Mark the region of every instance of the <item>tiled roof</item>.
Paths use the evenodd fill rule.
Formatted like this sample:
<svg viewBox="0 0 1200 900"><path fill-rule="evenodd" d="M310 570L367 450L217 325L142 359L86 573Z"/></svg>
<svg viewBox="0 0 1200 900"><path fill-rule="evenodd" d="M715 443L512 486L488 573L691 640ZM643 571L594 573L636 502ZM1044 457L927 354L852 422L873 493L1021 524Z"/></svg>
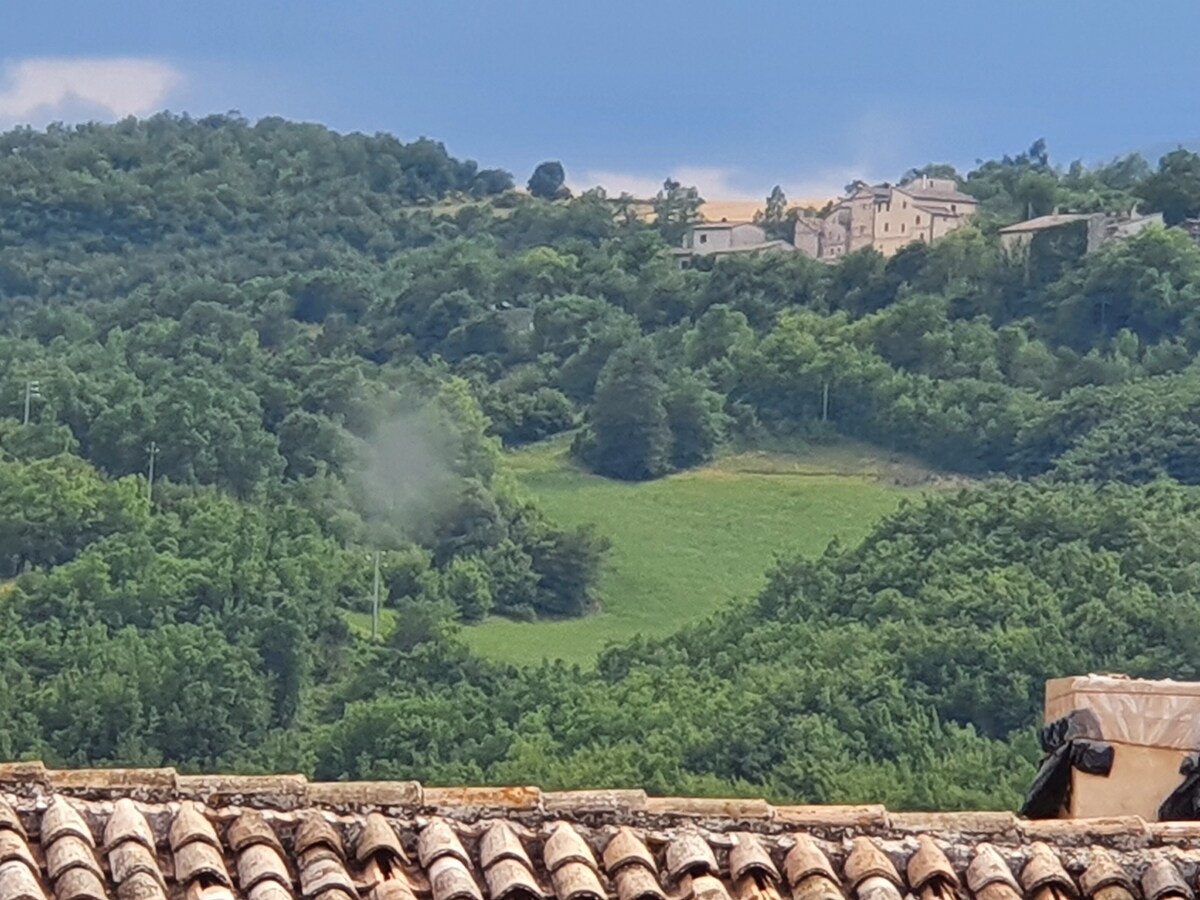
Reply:
<svg viewBox="0 0 1200 900"><path fill-rule="evenodd" d="M910 182L897 186L900 190L916 199L943 202L951 202L973 204L977 204L978 200L974 197L956 189L949 189L930 187L921 187L918 182Z"/></svg>
<svg viewBox="0 0 1200 900"><path fill-rule="evenodd" d="M1007 234L1029 232L1043 230L1090 219L1098 215L1089 213L1055 214L1042 216L1016 223L999 230L999 234Z"/></svg>
<svg viewBox="0 0 1200 900"><path fill-rule="evenodd" d="M164 770L53 771L34 764L0 765L0 900L486 900L801 900L1024 900L1192 900L1200 845L1199 824L1148 824L1140 819L1025 822L1008 813L892 813L879 806L773 806L761 800L654 799L637 790L546 792L533 788L429 788L416 783L312 783L300 776L187 776Z"/></svg>

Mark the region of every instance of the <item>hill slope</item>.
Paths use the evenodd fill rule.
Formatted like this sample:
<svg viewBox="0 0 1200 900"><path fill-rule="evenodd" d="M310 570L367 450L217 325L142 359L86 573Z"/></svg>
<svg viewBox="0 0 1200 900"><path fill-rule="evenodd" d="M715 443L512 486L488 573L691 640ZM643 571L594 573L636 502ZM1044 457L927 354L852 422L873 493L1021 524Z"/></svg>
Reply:
<svg viewBox="0 0 1200 900"><path fill-rule="evenodd" d="M833 538L855 544L886 514L917 492L888 483L888 461L850 444L792 454L744 454L728 457L708 467L644 484L614 482L580 471L568 462L566 440L544 442L511 455L510 462L524 487L555 522L565 525L593 524L612 541L612 555L598 587L602 610L582 619L523 623L494 618L465 632L470 645L484 656L520 664L548 657L583 663L590 662L607 642L626 640L638 634L660 638L734 600L750 598L765 586L765 573L777 555L817 556Z"/></svg>

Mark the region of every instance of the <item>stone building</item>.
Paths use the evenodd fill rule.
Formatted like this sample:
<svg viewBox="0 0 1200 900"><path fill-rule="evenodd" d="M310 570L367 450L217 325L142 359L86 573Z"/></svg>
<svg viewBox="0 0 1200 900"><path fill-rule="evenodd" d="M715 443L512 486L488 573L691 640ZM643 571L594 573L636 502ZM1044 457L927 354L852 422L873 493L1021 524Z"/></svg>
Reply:
<svg viewBox="0 0 1200 900"><path fill-rule="evenodd" d="M752 222L702 222L693 226L684 237L683 246L673 251L681 268L688 268L694 258L703 256L741 254L755 254L765 252L790 252L795 248L786 241L769 239L762 227Z"/></svg>
<svg viewBox="0 0 1200 900"><path fill-rule="evenodd" d="M812 219L797 219L794 241L797 248L815 258L830 261L870 246L885 256L891 256L904 246L917 241L932 243L967 222L977 210L977 200L959 190L953 179L922 176L899 185L857 183L850 195L838 201L819 221L819 231Z"/></svg>

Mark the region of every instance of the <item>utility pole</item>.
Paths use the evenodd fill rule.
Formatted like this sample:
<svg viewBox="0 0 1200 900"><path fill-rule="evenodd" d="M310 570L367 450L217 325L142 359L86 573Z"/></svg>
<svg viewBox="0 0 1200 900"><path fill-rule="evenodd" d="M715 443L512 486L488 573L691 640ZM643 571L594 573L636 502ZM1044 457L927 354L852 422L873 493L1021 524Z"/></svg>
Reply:
<svg viewBox="0 0 1200 900"><path fill-rule="evenodd" d="M380 574L380 552L377 550L374 555L374 570L373 583L371 641L377 640L379 628L380 602L380 589L381 585Z"/></svg>
<svg viewBox="0 0 1200 900"><path fill-rule="evenodd" d="M829 398L829 383L828 379L823 380L822 393L822 422L827 422L828 418Z"/></svg>
<svg viewBox="0 0 1200 900"><path fill-rule="evenodd" d="M148 471L148 501L152 509L153 501L153 488L155 473L155 461L159 451L159 447L155 441L151 440L147 447L147 451L149 456Z"/></svg>
<svg viewBox="0 0 1200 900"><path fill-rule="evenodd" d="M30 422L31 412L31 402L33 398L40 397L40 383L36 380L27 380L24 395L24 406L23 425L28 426Z"/></svg>

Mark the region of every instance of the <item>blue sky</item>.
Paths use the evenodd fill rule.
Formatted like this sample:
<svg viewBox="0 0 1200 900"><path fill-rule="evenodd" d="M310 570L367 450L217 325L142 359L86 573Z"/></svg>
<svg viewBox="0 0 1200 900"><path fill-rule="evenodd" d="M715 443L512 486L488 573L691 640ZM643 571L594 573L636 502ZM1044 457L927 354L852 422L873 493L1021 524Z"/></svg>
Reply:
<svg viewBox="0 0 1200 900"><path fill-rule="evenodd" d="M237 110L252 118L272 114L324 123L339 130L387 131L409 140L423 134L443 140L453 153L512 170L522 182L540 159L561 158L574 185L646 191L669 174L699 185L710 199L758 198L780 182L794 199L826 196L854 177L893 179L911 165L944 160L968 169L975 160L1018 151L1044 136L1056 161L1098 161L1132 149L1157 152L1200 137L1200 55L1193 44L1200 29L1200 2L1162 0L1152 3L1050 0L888 2L659 0L512 0L370 0L331 2L232 0L0 0L0 126L144 114L163 108L199 114Z"/></svg>

